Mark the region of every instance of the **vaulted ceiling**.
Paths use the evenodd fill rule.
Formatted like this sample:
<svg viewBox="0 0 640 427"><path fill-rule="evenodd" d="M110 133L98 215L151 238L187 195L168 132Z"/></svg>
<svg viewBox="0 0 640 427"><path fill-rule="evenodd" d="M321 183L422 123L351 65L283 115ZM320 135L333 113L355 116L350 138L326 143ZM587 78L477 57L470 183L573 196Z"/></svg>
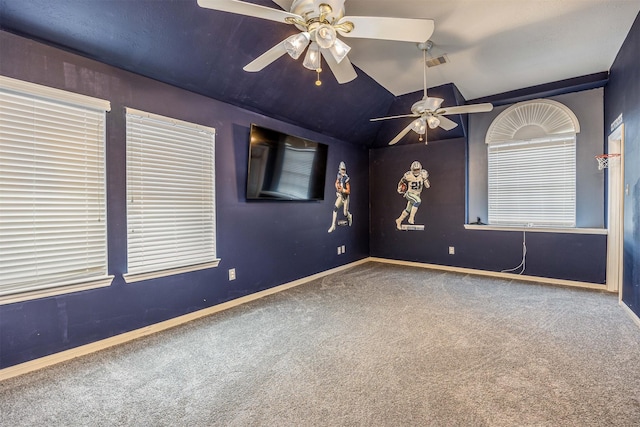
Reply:
<svg viewBox="0 0 640 427"><path fill-rule="evenodd" d="M99 61L356 144L379 147L406 125L407 121L369 122L370 118L409 112L410 105L422 97L422 54L413 43L349 38L348 43L352 48L349 55L359 77L340 86L329 72L322 73L322 86L315 86L316 74L285 55L258 73L246 73L242 68L261 54L296 31L291 25L202 8L193 0L0 0L0 28L62 48ZM346 15L383 16L434 19L432 55L446 55L447 63L427 70L429 94L445 98L444 106L459 105L465 102L533 86L604 72L609 69L640 8L639 0L346 0ZM244 0L269 7L288 9L292 0ZM430 135L431 140L461 135L459 130ZM463 117L451 117L458 123L463 123Z"/></svg>

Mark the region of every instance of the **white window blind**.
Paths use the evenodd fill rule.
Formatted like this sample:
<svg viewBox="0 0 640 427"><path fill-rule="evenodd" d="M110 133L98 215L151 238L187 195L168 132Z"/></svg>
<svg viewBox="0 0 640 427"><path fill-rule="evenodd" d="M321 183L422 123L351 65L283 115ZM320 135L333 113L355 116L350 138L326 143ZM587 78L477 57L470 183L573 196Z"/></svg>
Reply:
<svg viewBox="0 0 640 427"><path fill-rule="evenodd" d="M493 143L488 146L488 219L490 224L501 225L509 225L575 227L576 223L576 141L575 134L523 141L516 141Z"/></svg>
<svg viewBox="0 0 640 427"><path fill-rule="evenodd" d="M217 265L215 219L214 129L127 108L127 188L128 268L127 281L142 280L151 276L145 274L156 272L168 274Z"/></svg>
<svg viewBox="0 0 640 427"><path fill-rule="evenodd" d="M107 268L106 213L104 156L105 136L105 114L110 108L108 102L12 79L0 76L0 297L26 293L32 294L48 290L93 282L103 285L110 283Z"/></svg>

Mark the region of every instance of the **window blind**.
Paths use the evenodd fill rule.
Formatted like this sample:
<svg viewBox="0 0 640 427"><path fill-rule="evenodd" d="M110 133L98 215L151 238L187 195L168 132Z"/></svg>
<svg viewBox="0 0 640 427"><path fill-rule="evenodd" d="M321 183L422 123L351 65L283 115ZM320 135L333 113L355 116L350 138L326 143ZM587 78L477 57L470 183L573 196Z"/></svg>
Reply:
<svg viewBox="0 0 640 427"><path fill-rule="evenodd" d="M0 296L31 292L107 279L106 210L104 156L105 134L105 113L109 108L108 102L2 77L0 84Z"/></svg>
<svg viewBox="0 0 640 427"><path fill-rule="evenodd" d="M509 225L575 227L576 223L576 188L575 184L576 164L576 150L575 135L544 138L526 141L515 141L489 144L488 149L488 220L490 224Z"/></svg>
<svg viewBox="0 0 640 427"><path fill-rule="evenodd" d="M208 128L127 108L127 201L128 276L159 271L168 271L186 266L205 265L216 261L215 225L214 146L215 130Z"/></svg>

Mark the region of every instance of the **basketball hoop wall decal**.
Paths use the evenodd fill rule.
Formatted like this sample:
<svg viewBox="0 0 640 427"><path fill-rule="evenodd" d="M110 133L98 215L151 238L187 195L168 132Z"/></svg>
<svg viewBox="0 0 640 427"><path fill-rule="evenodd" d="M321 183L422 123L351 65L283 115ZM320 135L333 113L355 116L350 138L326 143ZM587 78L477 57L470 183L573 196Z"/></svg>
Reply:
<svg viewBox="0 0 640 427"><path fill-rule="evenodd" d="M613 153L609 154L605 154L597 155L595 157L598 163L598 170L602 170L609 167L610 160L614 160L618 159L621 155L618 153Z"/></svg>

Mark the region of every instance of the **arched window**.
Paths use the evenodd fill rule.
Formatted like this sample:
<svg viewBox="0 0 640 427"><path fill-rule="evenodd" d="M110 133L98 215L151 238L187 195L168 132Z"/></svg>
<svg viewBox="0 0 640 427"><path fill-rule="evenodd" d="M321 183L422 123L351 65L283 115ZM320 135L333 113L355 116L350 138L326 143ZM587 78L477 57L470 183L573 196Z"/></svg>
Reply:
<svg viewBox="0 0 640 427"><path fill-rule="evenodd" d="M566 106L556 101L544 99L516 103L495 118L488 130L485 141L488 148L488 223L494 225L510 225L576 227L576 135L579 131L579 123L574 113Z"/></svg>

